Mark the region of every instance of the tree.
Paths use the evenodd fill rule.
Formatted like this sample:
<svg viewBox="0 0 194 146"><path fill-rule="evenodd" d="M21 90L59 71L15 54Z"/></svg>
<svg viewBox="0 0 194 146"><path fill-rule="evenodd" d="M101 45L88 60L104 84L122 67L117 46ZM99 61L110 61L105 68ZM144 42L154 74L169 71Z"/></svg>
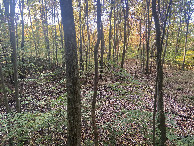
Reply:
<svg viewBox="0 0 194 146"><path fill-rule="evenodd" d="M189 21L191 17L191 12L190 14L191 8L190 4L191 6L191 1L187 1L189 2L186 2L187 6L187 10L186 8L185 13L186 28L185 40L184 51L183 59L182 70L184 70L185 66L185 62L187 47L187 41L188 33L189 25Z"/></svg>
<svg viewBox="0 0 194 146"><path fill-rule="evenodd" d="M109 32L109 49L108 60L110 60L111 56L111 46L112 32L112 24L111 22L112 16L113 4L113 0L111 0L111 8L109 16L109 25L110 23Z"/></svg>
<svg viewBox="0 0 194 146"><path fill-rule="evenodd" d="M9 29L10 35L10 39L11 47L13 51L12 54L12 58L14 74L14 78L15 92L16 109L18 113L22 111L21 110L19 98L18 77L17 60L17 54L16 45L15 28L14 20L15 14L15 0L12 0L8 1L4 1L5 10L5 14L8 19Z"/></svg>
<svg viewBox="0 0 194 146"><path fill-rule="evenodd" d="M100 0L97 0L97 28L98 36L97 41L94 48L94 57L95 69L94 86L94 92L92 102L92 109L91 111L92 123L94 138L94 142L95 146L98 146L98 134L97 130L95 114L96 104L97 95L98 85L98 48L101 40L102 34L101 25L102 27L101 22L101 7Z"/></svg>
<svg viewBox="0 0 194 146"><path fill-rule="evenodd" d="M162 146L164 146L166 141L166 134L165 117L164 111L163 96L163 72L162 57L161 59L162 53L162 46L164 35L164 31L163 32L162 37L161 39L161 33L158 13L157 14L156 7L156 0L152 0L152 14L154 18L155 24L156 34L156 38L157 56L157 62L156 60L157 68L156 84L155 95L155 103L157 99L158 117L159 126L158 127L160 131L160 141L159 145ZM163 31L164 30L165 30L165 23L164 21ZM154 139L154 146L155 144L155 137ZM155 122L155 118L154 116L154 120ZM155 108L154 110L156 110ZM153 126L155 127L155 125ZM155 130L155 128L153 129Z"/></svg>
<svg viewBox="0 0 194 146"><path fill-rule="evenodd" d="M122 69L124 65L124 61L127 47L126 45L127 41L127 26L128 12L128 0L125 0L126 8L126 10L124 10L124 6L123 6L124 20L125 18L124 25L124 44L122 56L121 67Z"/></svg>
<svg viewBox="0 0 194 146"><path fill-rule="evenodd" d="M78 67L77 50L76 37L74 19L73 13L72 0L60 0L61 13L63 26L64 34L66 61L66 77L67 97L67 112L68 128L68 132L67 145L72 146L77 146L81 144L81 98L80 91L79 74Z"/></svg>
<svg viewBox="0 0 194 146"><path fill-rule="evenodd" d="M47 13L47 8L46 4L47 6L47 1L42 0L41 15L42 22L43 34L44 32L45 46L47 51L47 55L46 58L48 58L50 64L50 50L49 41L48 32L48 28Z"/></svg>
<svg viewBox="0 0 194 146"><path fill-rule="evenodd" d="M79 61L80 65L80 68L83 72L84 70L83 58L82 51L82 31L83 33L82 28L83 28L82 25L82 19L81 21L82 17L80 16L82 16L81 12L82 10L81 1L79 1L79 7L80 9L79 16L80 30L80 39L79 37L80 41L80 45L79 49L80 57L79 59L80 63Z"/></svg>
<svg viewBox="0 0 194 146"><path fill-rule="evenodd" d="M150 4L150 0L146 0L147 6L147 26L146 33L147 31L146 36L147 36L146 43L147 56L146 65L146 72L148 75L149 71L149 52L150 48L149 48L150 34L150 21L149 17L150 19L149 13L150 15L149 11L150 9L149 8Z"/></svg>
<svg viewBox="0 0 194 146"><path fill-rule="evenodd" d="M24 0L21 0L21 2L19 2L21 15L22 21L21 19L22 27L22 36L21 47L23 50L24 44L24 18L23 14L24 8ZM22 57L23 57L23 56L22 55Z"/></svg>

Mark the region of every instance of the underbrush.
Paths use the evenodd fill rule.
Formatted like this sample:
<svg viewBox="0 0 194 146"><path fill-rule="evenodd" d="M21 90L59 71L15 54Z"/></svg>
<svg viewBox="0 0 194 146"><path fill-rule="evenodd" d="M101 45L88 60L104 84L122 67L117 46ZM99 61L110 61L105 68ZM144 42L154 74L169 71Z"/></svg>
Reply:
<svg viewBox="0 0 194 146"><path fill-rule="evenodd" d="M148 87L147 83L142 82L129 74L125 69L121 69L117 64L109 62L105 68L102 77L99 81L98 95L96 107L96 112L99 135L99 140L100 144L105 145L152 145L153 137L153 96L154 88ZM5 114L4 111L1 111L0 119L0 145L9 145L11 141L15 145L66 145L67 137L67 133L66 106L67 104L65 88L65 80L63 74L63 70L59 68L60 69L39 72L37 78L28 78L24 79L26 90L23 94L25 97L25 101L22 97L22 113L17 113L13 112L9 114ZM91 65L90 71L89 69L86 76L84 71L82 74L84 84L81 89L82 97L82 145L93 145L93 141L91 123L91 101L93 94L93 69ZM171 112L166 113L166 118L168 145L193 145L194 141L191 133L185 136L179 135L181 131L178 131L179 126L176 121L177 116ZM179 91L187 87L192 88L192 85L186 86L186 82L188 82L193 75L189 73L187 79L183 73L178 76L174 76L164 79L166 83L171 82L174 89ZM159 144L159 137L157 134L156 141ZM159 132L157 128L155 132ZM188 97L190 100L190 93ZM172 87L166 87L170 89ZM179 86L174 86L175 84Z"/></svg>
<svg viewBox="0 0 194 146"><path fill-rule="evenodd" d="M66 144L67 125L66 118L66 111L63 107L65 106L62 101L62 97L60 97L56 100L52 100L51 102L52 110L46 112L34 111L33 112L27 111L20 113L15 113L13 112L9 114L1 114L0 117L1 121L0 122L0 139L1 137L0 145L9 145L10 143L20 145L41 145L39 144L46 145L51 144L62 145Z"/></svg>

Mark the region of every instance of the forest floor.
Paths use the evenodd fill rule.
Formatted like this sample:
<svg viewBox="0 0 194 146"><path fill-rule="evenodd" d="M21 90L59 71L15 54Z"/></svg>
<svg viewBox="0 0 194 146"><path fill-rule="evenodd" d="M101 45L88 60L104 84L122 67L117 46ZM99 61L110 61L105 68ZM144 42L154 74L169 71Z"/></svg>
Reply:
<svg viewBox="0 0 194 146"><path fill-rule="evenodd" d="M136 60L130 59L125 63L125 70L121 71L118 67L112 68L106 67L99 82L96 109L96 119L98 128L99 140L99 145L152 145L152 139L153 103L155 84L155 70L153 69L151 74L143 74L139 66L135 65ZM27 137L23 144L30 145L62 145L66 144L66 125L65 121L66 113L66 92L64 76L61 72L49 72L40 73L39 76L30 76L20 82L21 90L21 102L23 114L13 119L12 124L17 125L17 121L18 117L22 120L18 128L17 126L12 129L16 128L12 135L17 134L19 128L24 128L23 134ZM194 72L190 70L188 71L181 71L165 66L164 69L164 104L166 117L167 135L168 138L167 145L175 145L194 144L193 130L194 92ZM93 79L94 75L92 71L81 76L82 111L82 145L93 145L93 140L91 122L91 101L93 94ZM0 140L1 145L8 136L2 131L7 128L0 122L0 127L2 130L0 133L0 137L2 141ZM1 115L0 119L5 119L5 108L1 106L0 111ZM11 99L10 104L14 110L14 103ZM21 131L19 135L14 137L15 141L22 134ZM9 94L10 99L14 94Z"/></svg>

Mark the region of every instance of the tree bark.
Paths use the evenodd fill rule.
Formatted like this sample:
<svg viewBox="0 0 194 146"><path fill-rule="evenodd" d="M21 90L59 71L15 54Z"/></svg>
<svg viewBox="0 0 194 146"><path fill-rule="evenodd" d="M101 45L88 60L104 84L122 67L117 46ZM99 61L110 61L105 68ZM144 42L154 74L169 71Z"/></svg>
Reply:
<svg viewBox="0 0 194 146"><path fill-rule="evenodd" d="M185 16L187 27L186 29L185 40L184 52L183 59L182 70L186 69L185 68L185 62L187 47L187 41L188 33L189 25L189 21L191 16L190 11L191 10L190 5L191 1L189 1L188 4L188 10L186 11L185 9ZM188 18L186 18L187 15Z"/></svg>
<svg viewBox="0 0 194 146"><path fill-rule="evenodd" d="M19 98L18 79L17 61L17 55L16 44L15 29L14 19L15 15L15 0L10 0L10 14L9 25L10 37L11 47L13 51L12 56L13 65L14 73L14 79L15 89L15 93L16 109L19 114L21 111L20 103Z"/></svg>
<svg viewBox="0 0 194 146"><path fill-rule="evenodd" d="M80 146L81 142L81 99L80 90L79 75L78 66L77 51L76 36L74 20L72 2L72 0L60 0L61 13L63 26L64 34L65 45L66 63L66 77L67 97L67 110L68 130L67 145L70 146Z"/></svg>
<svg viewBox="0 0 194 146"><path fill-rule="evenodd" d="M126 47L127 39L127 34L126 36L127 32L127 27L126 23L127 25L128 13L128 0L125 0L126 8L126 9L125 11L123 6L124 20L125 18L124 27L124 44L122 56L121 67L122 69L124 65L125 56L127 47L127 45Z"/></svg>
<svg viewBox="0 0 194 146"><path fill-rule="evenodd" d="M82 51L82 26L81 13L81 9L82 11L81 6L81 1L79 1L79 6L80 10L79 15L80 29L80 46L79 48L80 58L79 57L80 68L83 72L84 70L83 60Z"/></svg>
<svg viewBox="0 0 194 146"><path fill-rule="evenodd" d="M48 58L50 64L50 48L49 43L48 32L48 28L47 15L46 2L46 0L44 4L44 0L42 0L41 16L42 21L43 33L44 33L45 45L47 51L47 55L46 58Z"/></svg>
<svg viewBox="0 0 194 146"><path fill-rule="evenodd" d="M113 0L111 0L111 10L109 16L109 26L110 24L109 31L109 47L108 60L110 60L111 56L111 45L112 31L112 24L111 22L112 16L113 4Z"/></svg>
<svg viewBox="0 0 194 146"><path fill-rule="evenodd" d="M23 50L24 44L24 19L23 15L24 7L24 0L20 0L22 1L21 4L22 4L20 9L21 13L21 16L22 20L21 18L22 30L22 36L21 47L23 51L25 50ZM23 56L22 57L23 59ZM24 53L24 52L23 52L23 53Z"/></svg>
<svg viewBox="0 0 194 146"><path fill-rule="evenodd" d="M159 145L162 146L164 146L166 141L166 134L165 117L164 111L163 98L163 71L161 55L162 53L162 47L161 42L162 44L161 35L159 19L156 9L156 0L152 0L152 14L154 18L156 31L156 38L157 56L157 63L156 61L157 67L156 85L156 89L155 94L157 100L158 114L158 119L159 125L158 127L160 131L160 141Z"/></svg>
<svg viewBox="0 0 194 146"><path fill-rule="evenodd" d="M94 138L94 142L95 146L98 146L98 133L97 129L95 113L96 107L97 92L98 88L98 49L102 35L101 32L102 34L101 25L102 27L101 22L101 7L100 0L97 0L97 28L98 36L96 44L94 48L94 54L95 70L94 87L94 92L92 102L92 109L91 111L92 123Z"/></svg>
<svg viewBox="0 0 194 146"><path fill-rule="evenodd" d="M150 48L149 48L150 34L150 21L149 16L150 18L149 14L151 14L149 12L150 0L146 0L147 6L147 13L148 11L147 16L147 32L146 36L147 34L146 44L147 56L146 65L146 69L145 70L147 75L149 72L149 52Z"/></svg>
<svg viewBox="0 0 194 146"><path fill-rule="evenodd" d="M101 22L101 53L100 66L100 78L102 78L103 68L103 63L104 49L105 45L104 36L103 28L103 24Z"/></svg>
<svg viewBox="0 0 194 146"><path fill-rule="evenodd" d="M113 62L115 59L116 45L116 10L115 12L116 6L116 0L114 0L114 9L113 7L114 15L114 45L113 52L112 57L113 55Z"/></svg>

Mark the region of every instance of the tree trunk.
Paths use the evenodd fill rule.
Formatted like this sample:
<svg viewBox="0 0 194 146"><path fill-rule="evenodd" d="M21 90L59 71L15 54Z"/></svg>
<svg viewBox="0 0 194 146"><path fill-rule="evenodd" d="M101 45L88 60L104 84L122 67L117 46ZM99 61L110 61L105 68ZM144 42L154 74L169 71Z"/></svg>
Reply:
<svg viewBox="0 0 194 146"><path fill-rule="evenodd" d="M23 48L24 50L23 46L24 48L24 19L23 15L24 7L24 0L20 0L22 1L21 4L22 4L20 9L21 13L21 16L22 20L21 18L22 30L22 36L21 47L23 51L24 51ZM23 60L23 55L22 58ZM23 52L23 53L24 53L24 52Z"/></svg>
<svg viewBox="0 0 194 146"><path fill-rule="evenodd" d="M86 15L86 19L87 31L87 38L88 36L87 44L86 57L86 71L88 68L88 60L91 60L90 59L90 57L88 56L90 49L90 35L89 28L88 15L88 0L85 0L86 6L86 13L85 11ZM89 59L88 59L88 58L89 58Z"/></svg>
<svg viewBox="0 0 194 146"><path fill-rule="evenodd" d="M165 57L168 44L168 40L169 30L170 23L170 19L169 17L169 22L166 34L166 39L164 51L163 55L162 64L166 63L165 62Z"/></svg>
<svg viewBox="0 0 194 146"><path fill-rule="evenodd" d="M113 4L113 0L111 0L111 9L109 17L109 24L110 22L109 26L110 24L109 31L109 47L108 60L110 60L111 56L111 45L112 31L112 26L111 22L112 16Z"/></svg>
<svg viewBox="0 0 194 146"><path fill-rule="evenodd" d="M116 10L115 12L116 4L116 0L114 0L114 10L113 8L114 12L114 45L113 52L112 57L113 55L113 62L115 60L115 56L116 46Z"/></svg>
<svg viewBox="0 0 194 146"><path fill-rule="evenodd" d="M191 15L190 17L191 13L190 15L190 8L191 10L189 2L190 4L191 2L192 1L188 2L188 10L186 11L185 9L185 17L187 26L186 30L185 41L184 52L183 59L182 70L184 70L185 66L185 62L187 47L187 42L188 32L189 26L189 22ZM188 16L187 20L186 17L186 16Z"/></svg>
<svg viewBox="0 0 194 146"><path fill-rule="evenodd" d="M103 63L104 49L105 45L104 38L103 25L101 22L101 53L100 66L100 78L102 78L103 68Z"/></svg>
<svg viewBox="0 0 194 146"><path fill-rule="evenodd" d="M33 27L31 16L29 5L28 3L28 9L29 13L30 23L32 25L30 25L32 32L33 40L35 47L35 52L37 58L38 56L38 51L37 53L38 49L37 51L37 45L34 32Z"/></svg>
<svg viewBox="0 0 194 146"><path fill-rule="evenodd" d="M97 0L97 28L98 36L96 44L94 48L94 54L95 70L94 87L94 92L92 102L92 109L91 111L92 123L94 138L94 142L95 146L98 146L98 133L96 123L96 119L95 115L96 105L97 94L98 86L98 49L102 35L101 32L102 34L101 25L102 27L101 22L101 7L100 0Z"/></svg>
<svg viewBox="0 0 194 146"><path fill-rule="evenodd" d="M48 32L48 28L47 15L46 2L45 0L45 4L43 0L42 0L42 2L41 15L43 30L45 42L45 46L47 51L47 55L46 58L48 58L50 64L50 50L49 43Z"/></svg>
<svg viewBox="0 0 194 146"><path fill-rule="evenodd" d="M147 37L146 42L147 40L146 44L147 56L146 64L146 68L145 71L146 69L146 74L150 73L149 72L149 52L150 48L149 47L150 33L150 21L149 16L150 18L149 13L150 0L146 0L147 6L147 12L148 10L147 16L147 20L148 18L147 23L147 29L148 27L147 32Z"/></svg>
<svg viewBox="0 0 194 146"><path fill-rule="evenodd" d="M81 142L81 99L80 90L79 75L78 66L77 51L76 36L74 20L72 2L72 0L60 0L61 13L63 26L64 34L65 45L66 63L66 77L67 97L67 112L68 128L67 145L70 146L80 146Z"/></svg>
<svg viewBox="0 0 194 146"><path fill-rule="evenodd" d="M79 1L79 6L80 10L79 15L80 29L80 45L79 50L80 56L79 60L81 61L79 61L80 65L80 68L83 72L84 70L83 62L82 49L82 27L81 14L82 9L81 8L81 1Z"/></svg>
<svg viewBox="0 0 194 146"><path fill-rule="evenodd" d="M177 55L180 42L180 36L182 29L181 31L182 26L182 22L181 17L180 15L180 25L176 27L178 27L177 39L176 42L175 55L176 58L176 54Z"/></svg>
<svg viewBox="0 0 194 146"><path fill-rule="evenodd" d="M127 41L127 34L126 36L127 32L127 25L126 27L128 16L128 0L125 0L126 7L126 11L124 10L124 6L123 6L124 20L125 18L124 27L124 44L122 56L121 67L122 69L124 65L124 61L127 47L126 45Z"/></svg>
<svg viewBox="0 0 194 146"><path fill-rule="evenodd" d="M163 70L161 56L162 52L161 37L161 33L160 29L159 18L156 9L156 0L152 0L152 14L154 18L156 31L156 38L157 56L157 63L156 61L157 67L156 85L155 97L156 95L158 110L158 117L159 127L158 127L160 131L160 141L159 145L162 146L164 146L166 141L166 135L165 118L164 110L163 99Z"/></svg>
<svg viewBox="0 0 194 146"><path fill-rule="evenodd" d="M16 109L19 114L21 111L20 103L19 98L18 79L17 61L17 55L16 44L15 29L14 19L15 15L15 0L10 0L10 14L9 25L10 37L11 47L13 51L12 56L13 65L14 71L14 79L15 89L15 93Z"/></svg>

